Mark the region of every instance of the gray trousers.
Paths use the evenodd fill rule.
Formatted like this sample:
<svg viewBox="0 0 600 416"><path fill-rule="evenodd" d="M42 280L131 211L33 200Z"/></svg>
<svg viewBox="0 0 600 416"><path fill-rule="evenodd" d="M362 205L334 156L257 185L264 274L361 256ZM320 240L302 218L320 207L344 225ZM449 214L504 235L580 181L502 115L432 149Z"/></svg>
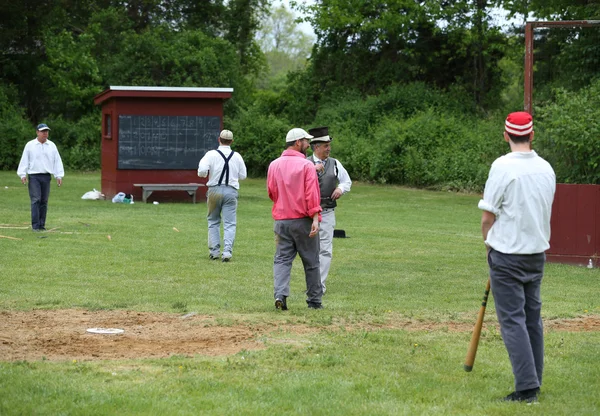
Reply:
<svg viewBox="0 0 600 416"><path fill-rule="evenodd" d="M321 283L319 267L319 240L317 236L311 238L309 235L312 223L312 218L299 218L301 219L281 220L275 221L274 228L276 240L276 252L274 258L274 297L289 296L292 265L296 255L300 255L304 268L307 292L307 302L320 304L323 292Z"/></svg>
<svg viewBox="0 0 600 416"><path fill-rule="evenodd" d="M333 209L322 211L322 219L319 232L320 246L319 260L320 262L320 270L321 282L325 292L325 285L329 272L331 264L333 248L333 239L334 229L336 224L335 213Z"/></svg>
<svg viewBox="0 0 600 416"><path fill-rule="evenodd" d="M220 254L221 241L220 232L221 219L222 220L224 234L223 243L223 258L230 258L232 255L236 231L236 214L238 199L238 192L235 188L224 185L219 186L209 187L207 194L207 200L208 212L207 216L208 226L208 247L211 255L218 257Z"/></svg>
<svg viewBox="0 0 600 416"><path fill-rule="evenodd" d="M543 327L541 316L541 298L540 291L544 268L545 254L541 253L528 255L506 254L491 249L488 256L488 261L490 268L491 286L502 337L509 355L515 380L515 390L519 391L540 387L542 383L544 352Z"/></svg>

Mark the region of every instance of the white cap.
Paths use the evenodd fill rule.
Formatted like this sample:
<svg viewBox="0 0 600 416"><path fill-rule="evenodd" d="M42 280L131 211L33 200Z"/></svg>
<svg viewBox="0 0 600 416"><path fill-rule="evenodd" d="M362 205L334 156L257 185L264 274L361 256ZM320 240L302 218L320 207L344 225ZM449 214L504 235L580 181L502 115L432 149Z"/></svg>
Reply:
<svg viewBox="0 0 600 416"><path fill-rule="evenodd" d="M286 143L293 142L297 140L306 138L307 139L311 139L315 136L313 136L309 134L304 130L300 128L293 128L287 133L286 138Z"/></svg>
<svg viewBox="0 0 600 416"><path fill-rule="evenodd" d="M233 133L229 130L222 130L219 137L226 140L233 140Z"/></svg>

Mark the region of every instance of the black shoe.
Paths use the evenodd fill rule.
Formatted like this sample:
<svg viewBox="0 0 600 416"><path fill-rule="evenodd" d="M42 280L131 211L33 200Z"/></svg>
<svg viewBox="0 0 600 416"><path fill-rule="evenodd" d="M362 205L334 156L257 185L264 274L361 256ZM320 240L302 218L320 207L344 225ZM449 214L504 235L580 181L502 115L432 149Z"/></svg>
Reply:
<svg viewBox="0 0 600 416"><path fill-rule="evenodd" d="M308 308L311 309L323 309L323 307L321 303L312 302L308 302Z"/></svg>
<svg viewBox="0 0 600 416"><path fill-rule="evenodd" d="M518 402L525 402L529 404L536 403L538 402L538 394L540 390L539 388L531 389L513 392L501 400L511 402L515 401Z"/></svg>
<svg viewBox="0 0 600 416"><path fill-rule="evenodd" d="M275 299L275 308L279 310L288 310L287 305L286 298L288 297L284 296L282 296Z"/></svg>
<svg viewBox="0 0 600 416"><path fill-rule="evenodd" d="M210 261L211 260L218 260L219 258L219 256L213 256L211 253L209 256Z"/></svg>
<svg viewBox="0 0 600 416"><path fill-rule="evenodd" d="M229 262L231 259L231 257L223 257L222 260L222 262Z"/></svg>

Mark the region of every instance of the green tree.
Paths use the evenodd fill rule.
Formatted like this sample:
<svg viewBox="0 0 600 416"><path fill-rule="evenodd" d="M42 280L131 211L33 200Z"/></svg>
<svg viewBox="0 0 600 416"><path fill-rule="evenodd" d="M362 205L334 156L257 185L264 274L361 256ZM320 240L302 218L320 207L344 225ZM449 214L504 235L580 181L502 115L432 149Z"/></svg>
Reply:
<svg viewBox="0 0 600 416"><path fill-rule="evenodd" d="M568 183L577 183L600 184L600 78L576 93L562 88L554 90L555 96L553 100L536 108L536 118L539 129L536 133L536 142L539 146L541 154L553 165L559 182Z"/></svg>
<svg viewBox="0 0 600 416"><path fill-rule="evenodd" d="M18 102L18 93L16 87L6 85L0 82L0 136L2 139L2 146L0 146L0 170L10 169L11 170L16 170L25 143L35 137L35 131L33 126L26 119L23 109L19 108L15 103Z"/></svg>
<svg viewBox="0 0 600 416"><path fill-rule="evenodd" d="M303 8L317 35L317 44L313 52L311 62L322 91L338 88L356 88L365 94L375 93L394 83L421 81L446 89L456 85L472 94L474 104L484 107L496 105L501 73L497 64L503 56L504 35L497 29L491 26L487 14L488 4L486 0L470 1L466 0L419 2L408 0L396 0L372 2L337 0L321 0Z"/></svg>
<svg viewBox="0 0 600 416"><path fill-rule="evenodd" d="M257 40L266 58L269 72L258 80L258 87L280 89L284 86L287 74L292 71L304 68L307 64L314 41L314 37L299 29L294 13L287 9L283 4L270 12L269 17L265 20L257 34Z"/></svg>
<svg viewBox="0 0 600 416"><path fill-rule="evenodd" d="M87 34L76 36L65 31L56 34L48 31L43 36L47 61L39 67L40 81L47 86L45 91L48 95L47 103L49 111L55 114L61 114L68 119L77 119L94 109L93 97L102 89L102 80L97 63L92 54L92 47L94 43L94 38Z"/></svg>
<svg viewBox="0 0 600 416"><path fill-rule="evenodd" d="M256 75L261 71L265 64L264 58L255 39L255 35L260 27L260 23L263 17L268 12L268 0L229 0L226 14L226 18L223 23L225 30L225 34L224 38L236 47L239 57L240 64L244 74L251 74Z"/></svg>
<svg viewBox="0 0 600 416"><path fill-rule="evenodd" d="M127 32L122 34L121 47L106 66L107 73L103 74L104 79L111 85L183 86L242 87L241 67L234 46L222 39L210 38L200 31L189 30L181 31L172 31L164 25L142 33Z"/></svg>
<svg viewBox="0 0 600 416"><path fill-rule="evenodd" d="M538 100L552 99L554 88L566 88L574 91L587 86L598 77L598 68L600 64L600 26L582 28L562 28L556 27L544 29L540 28L535 30L534 54L535 68L534 78L535 94ZM600 20L600 2L593 0L572 1L568 0L497 0L497 4L509 11L509 17L534 15L536 19L541 21L582 20ZM518 33L522 36L522 28Z"/></svg>

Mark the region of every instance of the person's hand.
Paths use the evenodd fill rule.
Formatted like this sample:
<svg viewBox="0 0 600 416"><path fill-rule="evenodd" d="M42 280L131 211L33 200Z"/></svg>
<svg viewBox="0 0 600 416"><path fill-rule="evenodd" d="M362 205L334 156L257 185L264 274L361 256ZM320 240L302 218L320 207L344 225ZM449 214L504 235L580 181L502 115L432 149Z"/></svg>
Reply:
<svg viewBox="0 0 600 416"><path fill-rule="evenodd" d="M26 184L27 182L27 176L23 177L21 179L22 184Z"/></svg>
<svg viewBox="0 0 600 416"><path fill-rule="evenodd" d="M62 184L62 178L58 178L56 179L58 187L60 187Z"/></svg>
<svg viewBox="0 0 600 416"><path fill-rule="evenodd" d="M310 230L309 237L311 238L318 234L319 230L319 224L318 219L314 220L313 221L311 227L311 232Z"/></svg>
<svg viewBox="0 0 600 416"><path fill-rule="evenodd" d="M336 200L340 198L343 194L342 190L340 188L336 188L333 192L331 196L332 201L333 200Z"/></svg>
<svg viewBox="0 0 600 416"><path fill-rule="evenodd" d="M315 163L315 166L317 173L323 173L325 168L323 163L320 161L319 161Z"/></svg>

